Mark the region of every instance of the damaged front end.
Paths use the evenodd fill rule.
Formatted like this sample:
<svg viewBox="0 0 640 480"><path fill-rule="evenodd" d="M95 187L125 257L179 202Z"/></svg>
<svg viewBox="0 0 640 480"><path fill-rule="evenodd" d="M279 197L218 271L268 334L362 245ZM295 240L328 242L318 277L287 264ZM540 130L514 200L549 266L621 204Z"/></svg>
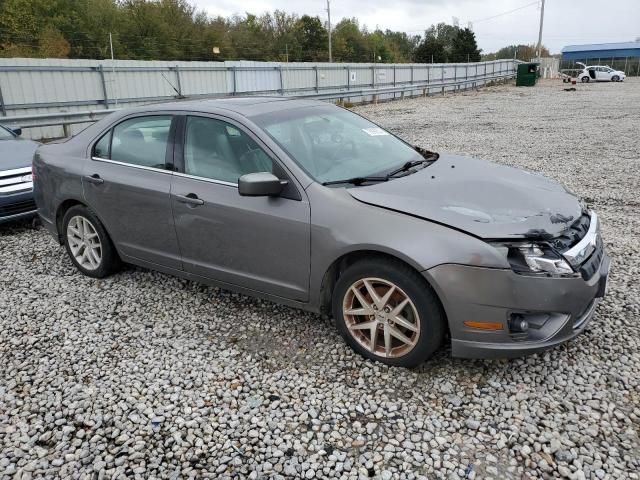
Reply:
<svg viewBox="0 0 640 480"><path fill-rule="evenodd" d="M579 218L569 224L566 230L557 236L551 236L542 232L528 232L526 240L520 241L511 240L490 242L495 248L503 254L515 273L526 275L535 275L561 277L582 277L585 281L595 274L601 263L604 255L604 248L600 233L599 219L596 213L592 211L585 211Z"/></svg>

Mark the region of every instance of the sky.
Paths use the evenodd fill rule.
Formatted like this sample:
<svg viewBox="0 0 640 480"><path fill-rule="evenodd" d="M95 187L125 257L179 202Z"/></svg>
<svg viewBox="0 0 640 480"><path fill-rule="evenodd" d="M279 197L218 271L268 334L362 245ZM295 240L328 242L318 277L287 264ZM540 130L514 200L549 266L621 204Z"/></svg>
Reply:
<svg viewBox="0 0 640 480"><path fill-rule="evenodd" d="M480 48L487 54L509 44L531 44L537 42L540 14L539 1L525 0L331 0L331 16L333 25L345 17L355 17L370 29L380 28L402 31L413 34L421 34L429 25L441 22L452 23L455 16L462 27L471 21ZM542 43L554 53L559 53L563 46L573 44L633 41L640 36L640 0L546 0ZM240 3L234 0L191 0L198 8L214 16L242 15L246 12L258 14L277 9L301 15L306 14L326 19L326 0L289 1L285 0L244 0Z"/></svg>

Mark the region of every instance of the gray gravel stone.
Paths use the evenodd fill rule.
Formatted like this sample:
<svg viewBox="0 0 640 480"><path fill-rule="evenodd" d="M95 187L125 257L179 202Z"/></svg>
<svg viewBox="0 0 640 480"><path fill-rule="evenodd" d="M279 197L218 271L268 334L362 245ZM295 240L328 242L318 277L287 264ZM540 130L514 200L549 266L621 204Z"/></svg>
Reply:
<svg viewBox="0 0 640 480"><path fill-rule="evenodd" d="M495 86L483 90L358 107L358 111L409 140L429 149L473 155L552 176L586 199L602 218L602 235L613 261L609 291L586 332L569 344L529 357L506 362L453 360L446 346L426 365L410 370L391 368L364 360L344 345L330 320L297 310L137 268L128 268L108 279L96 280L78 275L63 251L42 228L33 231L25 222L1 226L0 235L0 475L43 478L313 478L358 479L360 475L402 479L497 478L638 479L640 409L638 405L640 352L640 227L638 135L640 128L640 82L630 77L625 83L577 85L577 92L564 92L560 82L542 82L534 88Z"/></svg>

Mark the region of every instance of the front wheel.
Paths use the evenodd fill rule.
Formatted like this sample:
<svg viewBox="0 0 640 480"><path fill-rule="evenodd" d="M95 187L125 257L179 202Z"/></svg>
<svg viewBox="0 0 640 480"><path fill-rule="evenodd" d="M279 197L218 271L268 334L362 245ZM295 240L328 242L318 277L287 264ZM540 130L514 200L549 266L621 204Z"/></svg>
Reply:
<svg viewBox="0 0 640 480"><path fill-rule="evenodd" d="M590 80L591 79L587 76L583 76L581 79L582 83L588 83Z"/></svg>
<svg viewBox="0 0 640 480"><path fill-rule="evenodd" d="M339 278L333 293L333 312L338 329L349 345L364 357L394 366L409 367L415 366L427 360L443 343L445 319L443 311L435 293L425 280L415 270L399 262L385 259L359 261L348 267Z"/></svg>
<svg viewBox="0 0 640 480"><path fill-rule="evenodd" d="M120 266L120 259L104 227L92 211L84 206L77 205L70 208L65 214L63 220L65 247L69 256L74 264L83 274L95 278L103 278L116 271Z"/></svg>
<svg viewBox="0 0 640 480"><path fill-rule="evenodd" d="M614 75L613 77L612 75L611 81L614 82L618 82L620 81L620 77L616 75Z"/></svg>

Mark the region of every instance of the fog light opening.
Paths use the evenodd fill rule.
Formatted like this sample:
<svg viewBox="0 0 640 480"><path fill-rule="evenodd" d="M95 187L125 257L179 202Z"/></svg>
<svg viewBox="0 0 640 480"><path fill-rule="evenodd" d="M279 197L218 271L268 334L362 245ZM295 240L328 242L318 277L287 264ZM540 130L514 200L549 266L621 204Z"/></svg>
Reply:
<svg viewBox="0 0 640 480"><path fill-rule="evenodd" d="M529 328L529 322L525 319L523 315L519 314L511 314L508 323L510 333L520 334L524 334L528 332Z"/></svg>

